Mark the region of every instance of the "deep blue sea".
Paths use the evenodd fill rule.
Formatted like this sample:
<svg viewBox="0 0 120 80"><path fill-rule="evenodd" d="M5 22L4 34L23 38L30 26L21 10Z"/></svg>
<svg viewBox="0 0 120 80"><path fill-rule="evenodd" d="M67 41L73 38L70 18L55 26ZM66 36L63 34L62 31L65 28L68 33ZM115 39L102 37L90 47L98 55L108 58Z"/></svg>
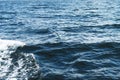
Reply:
<svg viewBox="0 0 120 80"><path fill-rule="evenodd" d="M0 0L0 80L57 80L120 80L120 0Z"/></svg>

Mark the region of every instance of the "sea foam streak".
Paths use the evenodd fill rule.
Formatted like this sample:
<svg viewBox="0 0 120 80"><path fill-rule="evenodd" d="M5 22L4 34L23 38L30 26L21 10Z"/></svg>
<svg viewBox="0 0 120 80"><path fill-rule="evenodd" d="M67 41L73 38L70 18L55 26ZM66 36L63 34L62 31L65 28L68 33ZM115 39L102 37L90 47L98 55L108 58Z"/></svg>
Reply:
<svg viewBox="0 0 120 80"><path fill-rule="evenodd" d="M24 43L19 41L9 40L0 40L0 79L5 80L23 80L36 79L40 76L39 67L36 62L35 59L34 55L33 54L29 54L18 51L20 52L17 52L18 47L22 47L26 44Z"/></svg>

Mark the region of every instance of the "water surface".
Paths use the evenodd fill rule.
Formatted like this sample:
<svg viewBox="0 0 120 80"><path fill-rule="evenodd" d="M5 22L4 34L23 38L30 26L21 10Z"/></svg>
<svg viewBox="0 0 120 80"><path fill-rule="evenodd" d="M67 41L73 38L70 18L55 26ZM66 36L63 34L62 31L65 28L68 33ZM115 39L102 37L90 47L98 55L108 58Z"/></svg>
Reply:
<svg viewBox="0 0 120 80"><path fill-rule="evenodd" d="M99 80L119 80L120 78L120 20L120 1L118 0L73 0L37 0L33 1L27 0L16 0L11 1L5 0L0 0L0 39L2 39L0 42L1 46L0 47L0 67L0 75L4 73L4 75L0 76L1 80L14 80L12 79L19 80L39 79L39 75L42 74L43 80ZM19 41L24 42L26 45L19 45ZM6 44L6 40L12 40L11 44L7 43ZM15 71L17 74L10 77ZM25 68L21 68L21 66L26 66ZM12 70L14 72L8 72ZM16 67L19 68L20 69L16 69ZM8 46L14 47L12 48ZM3 69L7 69L6 71ZM24 70L28 69L28 71ZM31 72L31 74L27 73Z"/></svg>

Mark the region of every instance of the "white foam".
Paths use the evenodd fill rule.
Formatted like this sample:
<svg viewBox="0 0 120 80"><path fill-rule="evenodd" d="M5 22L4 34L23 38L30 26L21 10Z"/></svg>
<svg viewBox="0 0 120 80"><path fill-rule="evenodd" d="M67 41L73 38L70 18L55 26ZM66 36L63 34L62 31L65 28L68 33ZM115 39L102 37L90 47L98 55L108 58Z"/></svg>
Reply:
<svg viewBox="0 0 120 80"><path fill-rule="evenodd" d="M25 45L25 43L19 41L11 40L1 40L0 38L0 50L5 50L12 47L12 48L16 48L21 46L21 47Z"/></svg>
<svg viewBox="0 0 120 80"><path fill-rule="evenodd" d="M34 72L38 70L39 70L39 66L36 64L34 55L31 53L32 54L21 53L23 52L15 53L14 53L18 47L22 47L26 44L24 43L19 41L11 40L0 40L0 79L11 80L18 80L19 77L19 80L29 80L27 79L31 76L28 74L33 74L34 76ZM15 65L17 62L17 66ZM9 68L13 67L12 68L12 69ZM32 70L33 72L33 73L31 72ZM16 56L13 56L14 55ZM14 59L15 58L17 59Z"/></svg>

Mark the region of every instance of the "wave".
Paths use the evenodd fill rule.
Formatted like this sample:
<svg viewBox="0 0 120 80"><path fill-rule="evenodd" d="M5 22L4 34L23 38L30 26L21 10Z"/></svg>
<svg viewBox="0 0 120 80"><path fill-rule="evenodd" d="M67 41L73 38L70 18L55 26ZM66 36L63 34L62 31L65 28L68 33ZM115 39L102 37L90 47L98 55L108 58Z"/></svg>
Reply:
<svg viewBox="0 0 120 80"><path fill-rule="evenodd" d="M73 57L73 53L80 53L84 52L82 53L86 52L85 53L89 52L98 53L96 54L91 54L87 56L84 57L89 58L90 58L90 57L95 59L99 58L103 57L102 56L107 57L107 56L108 55L109 57L114 55L115 56L120 54L118 54L120 47L119 45L120 43L116 42L108 42L92 43L87 43L71 42L58 42L56 43L47 43L39 44L31 45L27 45L22 48L21 47L21 51L23 51L25 53L29 53L31 52L40 56L40 57L44 57L49 58L51 57L51 59L56 58L62 56L69 56ZM69 61L73 60L70 57ZM103 52L105 52L105 54L101 54ZM79 55L76 54L76 56L80 57L79 56ZM116 53L117 54L112 54L112 53ZM108 54L109 52L111 54ZM103 56L105 55L106 55L106 56Z"/></svg>
<svg viewBox="0 0 120 80"><path fill-rule="evenodd" d="M91 26L84 26L87 27L96 27L105 28L118 29L120 28L120 24L118 23L110 23L108 24L104 23L106 24L95 25Z"/></svg>
<svg viewBox="0 0 120 80"><path fill-rule="evenodd" d="M105 71L106 70L101 71L99 70L105 68L112 72L113 71L117 72L116 71L112 69L111 71L110 68L114 67L118 68L119 66L119 58L120 43L114 42L109 42L91 43L86 43L68 42L58 42L56 43L44 43L26 46L23 47L22 51L26 52L28 50L27 54L28 53L31 52L37 55L39 59L41 65L43 76L43 80L54 80L58 79L65 80L78 80L87 78L91 80L92 80L92 78L98 79L96 78L100 77L107 78L106 76L112 76L108 73L106 71L106 75L103 71ZM114 77L116 77L115 75L112 75L113 78L110 79L115 79ZM96 76L91 75L91 71L92 73ZM118 79L120 77L118 76L117 76ZM96 73L97 71L97 75Z"/></svg>
<svg viewBox="0 0 120 80"><path fill-rule="evenodd" d="M0 45L1 43L0 50L0 72L1 76L0 74L0 79L5 80L29 80L33 79L38 80L36 79L40 78L40 69L35 59L35 57L31 52L31 54L20 52L22 51L18 50L19 48L25 46L26 44L22 42L18 41L10 40L0 40Z"/></svg>

